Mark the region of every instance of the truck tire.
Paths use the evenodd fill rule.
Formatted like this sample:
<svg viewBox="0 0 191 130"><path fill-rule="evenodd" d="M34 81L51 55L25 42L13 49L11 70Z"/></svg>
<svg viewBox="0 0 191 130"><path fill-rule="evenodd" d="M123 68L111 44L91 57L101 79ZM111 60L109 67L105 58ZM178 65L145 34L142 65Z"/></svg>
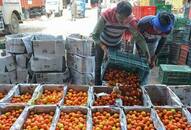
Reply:
<svg viewBox="0 0 191 130"><path fill-rule="evenodd" d="M13 34L15 34L19 32L19 21L16 15L16 14L13 13L11 17L11 19L10 24L6 27L8 27L7 30L8 28L8 33Z"/></svg>

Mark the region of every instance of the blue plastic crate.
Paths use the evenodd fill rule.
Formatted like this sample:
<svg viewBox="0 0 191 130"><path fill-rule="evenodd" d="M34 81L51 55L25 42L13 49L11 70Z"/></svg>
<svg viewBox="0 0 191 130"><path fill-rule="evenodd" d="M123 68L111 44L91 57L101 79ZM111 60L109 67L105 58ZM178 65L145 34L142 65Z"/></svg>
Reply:
<svg viewBox="0 0 191 130"><path fill-rule="evenodd" d="M150 69L148 64L145 59L143 59L135 55L129 53L125 53L118 51L110 50L109 52L107 61L105 62L104 63L102 67L102 79L105 80L104 77L106 72L108 68L113 68L123 70L125 70L129 72L133 72L138 73L141 83L145 83L146 78L149 73L149 71Z"/></svg>

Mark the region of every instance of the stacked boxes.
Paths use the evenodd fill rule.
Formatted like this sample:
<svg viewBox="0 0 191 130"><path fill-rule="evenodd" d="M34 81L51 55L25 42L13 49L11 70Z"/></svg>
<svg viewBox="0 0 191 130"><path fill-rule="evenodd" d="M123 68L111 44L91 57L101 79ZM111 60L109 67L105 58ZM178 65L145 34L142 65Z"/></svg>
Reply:
<svg viewBox="0 0 191 130"><path fill-rule="evenodd" d="M0 56L0 83L16 83L16 65L14 59L14 57L12 55L8 54L7 55L2 53Z"/></svg>
<svg viewBox="0 0 191 130"><path fill-rule="evenodd" d="M66 69L65 56L65 48L64 41L62 36L58 36L46 35L38 34L40 35L34 35L33 39L32 40L32 44L33 54L31 59L30 62L31 71L35 73L33 74L35 82L40 83L63 83L67 81L69 77L69 72L67 68Z"/></svg>
<svg viewBox="0 0 191 130"><path fill-rule="evenodd" d="M87 84L91 83L94 79L95 60L95 58L92 54L93 40L90 39L90 38L77 34L71 34L73 35L69 35L66 40L67 59L67 64L71 72L72 79L72 83L77 84Z"/></svg>
<svg viewBox="0 0 191 130"><path fill-rule="evenodd" d="M15 78L15 82L26 83L28 80L28 72L27 65L30 58L30 55L32 52L31 40L32 36L27 34L17 34L15 35L7 35L6 38L6 50L7 54L11 54L12 58L15 63L16 66L15 67L14 73L12 72L11 76L15 75L16 79ZM14 83L13 81L10 83Z"/></svg>

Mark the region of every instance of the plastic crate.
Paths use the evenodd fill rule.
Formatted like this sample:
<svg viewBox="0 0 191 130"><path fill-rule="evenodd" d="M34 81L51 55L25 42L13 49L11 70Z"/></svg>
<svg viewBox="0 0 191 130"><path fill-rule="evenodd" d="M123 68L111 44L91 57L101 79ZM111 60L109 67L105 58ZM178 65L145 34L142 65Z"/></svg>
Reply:
<svg viewBox="0 0 191 130"><path fill-rule="evenodd" d="M145 59L143 59L130 53L125 53L118 51L110 50L109 52L107 61L104 64L103 62L102 71L102 78L104 81L105 72L106 72L108 68L113 68L125 70L129 72L134 72L138 73L141 83L143 83L144 82L146 77L148 74L150 69L148 64Z"/></svg>
<svg viewBox="0 0 191 130"><path fill-rule="evenodd" d="M170 51L170 44L164 44L162 48L159 53L159 56L163 56L166 55L164 56L169 55Z"/></svg>
<svg viewBox="0 0 191 130"><path fill-rule="evenodd" d="M5 43L0 43L0 49L5 49Z"/></svg>
<svg viewBox="0 0 191 130"><path fill-rule="evenodd" d="M187 41L185 42L189 41L190 31L190 26L183 26L185 27L174 29L173 30L171 34L170 34L172 41L177 42Z"/></svg>
<svg viewBox="0 0 191 130"><path fill-rule="evenodd" d="M177 19L176 17L174 28L177 29L183 28L188 25L190 24L190 20L186 18L178 17Z"/></svg>
<svg viewBox="0 0 191 130"><path fill-rule="evenodd" d="M157 13L163 11L171 12L172 6L172 5L159 4L155 5L157 6Z"/></svg>
<svg viewBox="0 0 191 130"><path fill-rule="evenodd" d="M155 15L156 13L156 8L157 10L156 6L143 6L141 11L142 11L141 17L147 16L150 15Z"/></svg>
<svg viewBox="0 0 191 130"><path fill-rule="evenodd" d="M170 61L168 61L172 64L177 64L179 56L180 48L180 44L174 43L172 43L170 47L170 53L169 57Z"/></svg>
<svg viewBox="0 0 191 130"><path fill-rule="evenodd" d="M167 57L163 57L165 58L158 58L156 62L156 65L159 66L161 64L168 64L169 62L169 58Z"/></svg>
<svg viewBox="0 0 191 130"><path fill-rule="evenodd" d="M187 60L189 50L189 46L187 45L181 45L180 48L180 52L178 62L179 65L185 65Z"/></svg>
<svg viewBox="0 0 191 130"><path fill-rule="evenodd" d="M141 15L141 6L134 6L132 10L133 14L137 19L141 19L142 18Z"/></svg>
<svg viewBox="0 0 191 130"><path fill-rule="evenodd" d="M187 62L187 66L188 64L191 68L191 49L190 47L189 52Z"/></svg>
<svg viewBox="0 0 191 130"><path fill-rule="evenodd" d="M134 16L138 19L140 19L145 16L151 15L155 15L156 13L156 6L134 6L133 8L133 12Z"/></svg>
<svg viewBox="0 0 191 130"><path fill-rule="evenodd" d="M189 66L183 65L170 65L162 64L161 66L160 64L159 71L159 78L160 82L164 84L177 85L184 85L191 84L191 68Z"/></svg>
<svg viewBox="0 0 191 130"><path fill-rule="evenodd" d="M150 5L165 4L165 0L150 0Z"/></svg>
<svg viewBox="0 0 191 130"><path fill-rule="evenodd" d="M6 47L5 46L5 42L6 41L2 40L0 42L0 49L5 49Z"/></svg>

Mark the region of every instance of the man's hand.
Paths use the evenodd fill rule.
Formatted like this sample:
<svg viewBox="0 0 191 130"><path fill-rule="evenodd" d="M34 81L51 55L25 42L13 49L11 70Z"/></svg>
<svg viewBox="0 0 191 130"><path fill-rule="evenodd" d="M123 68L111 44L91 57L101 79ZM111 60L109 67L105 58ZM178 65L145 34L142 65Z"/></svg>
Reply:
<svg viewBox="0 0 191 130"><path fill-rule="evenodd" d="M156 57L157 59L156 55L155 55L151 57L150 68L153 69L151 68L155 67Z"/></svg>
<svg viewBox="0 0 191 130"><path fill-rule="evenodd" d="M101 42L100 46L104 52L103 60L106 61L107 60L108 50L107 46L102 43Z"/></svg>

